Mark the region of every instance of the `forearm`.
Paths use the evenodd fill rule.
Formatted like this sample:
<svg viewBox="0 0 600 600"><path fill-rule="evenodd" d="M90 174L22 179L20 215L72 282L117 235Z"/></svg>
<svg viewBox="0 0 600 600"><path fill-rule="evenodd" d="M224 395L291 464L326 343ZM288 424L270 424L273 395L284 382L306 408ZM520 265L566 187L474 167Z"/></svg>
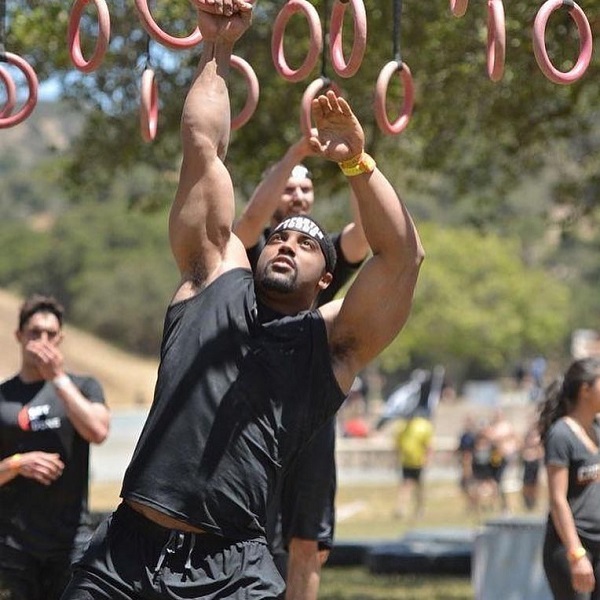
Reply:
<svg viewBox="0 0 600 600"><path fill-rule="evenodd" d="M20 455L16 454L5 458L0 462L0 487L13 480L19 473Z"/></svg>
<svg viewBox="0 0 600 600"><path fill-rule="evenodd" d="M241 240L246 248L251 248L256 244L265 225L270 221L278 206L293 168L306 157L306 153L298 144L293 144L286 152L280 161L274 165L264 177L255 189L239 219L235 222L234 229L235 233Z"/></svg>
<svg viewBox="0 0 600 600"><path fill-rule="evenodd" d="M319 555L318 544L316 541L293 538L290 544L288 564L285 600L316 600L318 596L321 568L321 559Z"/></svg>
<svg viewBox="0 0 600 600"><path fill-rule="evenodd" d="M370 249L363 228L357 201L355 194L351 188L350 199L352 218L352 222L346 225L343 229L340 242L343 255L347 262L351 264L359 263L365 259Z"/></svg>
<svg viewBox="0 0 600 600"><path fill-rule="evenodd" d="M551 499L550 506L550 513L555 528L563 544L567 550L571 550L582 545L578 535L573 517L572 512L566 498L559 498L557 499Z"/></svg>
<svg viewBox="0 0 600 600"><path fill-rule="evenodd" d="M376 167L373 172L348 178L353 191L355 193L365 236L373 254L386 261L392 270L403 270L406 264L412 266L421 262L424 252L415 226L406 208L398 197L392 186Z"/></svg>
<svg viewBox="0 0 600 600"><path fill-rule="evenodd" d="M88 442L98 444L103 442L108 435L110 420L110 413L104 404L89 401L70 378L63 374L60 379L55 380L55 390L62 401L69 419L79 434Z"/></svg>
<svg viewBox="0 0 600 600"><path fill-rule="evenodd" d="M229 71L233 43L224 41L205 42L195 78L187 94L183 109L181 124L181 134L183 146L184 160L190 160L198 163L197 167L201 169L206 163L216 159L224 159L228 145L230 130L230 104L226 81Z"/></svg>

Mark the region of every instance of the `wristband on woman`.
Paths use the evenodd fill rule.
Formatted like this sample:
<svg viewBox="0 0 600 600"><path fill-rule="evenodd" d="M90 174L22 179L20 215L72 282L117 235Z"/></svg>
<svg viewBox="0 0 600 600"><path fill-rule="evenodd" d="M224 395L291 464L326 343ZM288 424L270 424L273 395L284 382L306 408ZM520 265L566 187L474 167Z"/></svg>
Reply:
<svg viewBox="0 0 600 600"><path fill-rule="evenodd" d="M586 549L582 546L580 546L575 548L568 551L567 556L570 563L575 563L587 555Z"/></svg>
<svg viewBox="0 0 600 600"><path fill-rule="evenodd" d="M349 177L373 172L376 166L375 160L368 154L363 151L360 154L346 161L343 161L338 164L344 175Z"/></svg>

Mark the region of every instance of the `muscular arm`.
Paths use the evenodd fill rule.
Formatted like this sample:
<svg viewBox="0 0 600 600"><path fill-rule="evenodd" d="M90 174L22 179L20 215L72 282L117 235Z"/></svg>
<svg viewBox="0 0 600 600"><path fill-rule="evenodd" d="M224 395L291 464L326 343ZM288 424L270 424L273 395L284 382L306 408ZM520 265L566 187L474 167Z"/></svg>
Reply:
<svg viewBox="0 0 600 600"><path fill-rule="evenodd" d="M239 265L248 265L242 245L231 233L234 211L234 196L231 178L223 162L226 153L230 132L230 105L226 81L233 44L248 26L250 21L250 10L247 8L228 18L199 10L199 25L204 38L202 54L195 78L187 95L182 115L181 130L183 157L178 188L170 213L169 228L171 248L182 277L182 284L174 300L180 300L195 294L200 287L209 283L224 271Z"/></svg>
<svg viewBox="0 0 600 600"><path fill-rule="evenodd" d="M328 325L329 340L336 377L342 389L349 390L356 373L383 350L397 335L408 318L417 279L424 252L415 226L406 208L382 173L376 167L374 172L347 178L357 199L364 231L373 255L362 268L341 304L331 303L320 309ZM327 101L321 97L313 103L313 114L319 130L319 138L314 142L325 156L337 162L346 160L362 151L364 143L362 128L343 99L336 103L335 96L328 92Z"/></svg>
<svg viewBox="0 0 600 600"><path fill-rule="evenodd" d="M239 218L234 225L234 231L246 248L252 248L258 241L263 229L270 221L278 206L293 168L307 156L313 153L306 138L302 139L290 146L280 161L273 166L258 185Z"/></svg>

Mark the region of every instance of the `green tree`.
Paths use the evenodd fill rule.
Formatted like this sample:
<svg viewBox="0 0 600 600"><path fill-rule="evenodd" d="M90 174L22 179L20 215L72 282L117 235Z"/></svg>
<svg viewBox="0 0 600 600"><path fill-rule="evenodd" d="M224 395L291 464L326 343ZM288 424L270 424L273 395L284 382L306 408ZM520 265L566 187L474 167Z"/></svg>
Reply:
<svg viewBox="0 0 600 600"><path fill-rule="evenodd" d="M493 234L483 235L468 229L443 229L431 223L420 227L427 256L422 268L412 312L404 331L381 357L382 367L391 371L402 365L419 364L443 364L457 376L483 377L503 372L522 358L538 354L557 354L569 331L571 291L564 283L540 269L526 266L521 259L518 240L503 238Z"/></svg>

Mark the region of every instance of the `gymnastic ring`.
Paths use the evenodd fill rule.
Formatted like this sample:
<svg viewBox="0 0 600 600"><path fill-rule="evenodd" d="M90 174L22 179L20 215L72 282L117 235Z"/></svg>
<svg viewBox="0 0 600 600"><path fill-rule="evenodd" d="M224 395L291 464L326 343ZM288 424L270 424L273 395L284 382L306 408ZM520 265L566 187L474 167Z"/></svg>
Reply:
<svg viewBox="0 0 600 600"><path fill-rule="evenodd" d="M75 0L70 14L68 28L68 41L69 51L72 62L76 68L83 72L88 73L94 71L101 64L109 45L110 35L110 17L108 8L104 0L92 0L95 5L98 12L98 37L94 51L91 58L87 62L83 55L80 43L80 24L83 11L91 0Z"/></svg>
<svg viewBox="0 0 600 600"><path fill-rule="evenodd" d="M300 120L300 127L304 137L311 138L312 122L312 101L322 89L331 89L338 95L340 94L340 90L336 83L323 76L321 76L310 83L303 94L301 103Z"/></svg>
<svg viewBox="0 0 600 600"><path fill-rule="evenodd" d="M394 60L387 63L380 72L377 80L374 101L374 110L377 123L382 132L388 134L399 134L405 129L409 122L412 112L414 101L414 86L412 76L409 68L406 63ZM401 112L397 119L392 123L388 120L386 103L388 87L392 76L395 72L399 73L404 86L404 100Z"/></svg>
<svg viewBox="0 0 600 600"><path fill-rule="evenodd" d="M534 54L539 67L547 78L557 84L567 84L575 82L582 77L589 65L592 55L592 35L589 22L585 14L578 4L570 0L547 0L539 10L535 18L533 40ZM567 7L570 15L576 23L580 37L580 51L578 59L574 67L566 72L560 71L553 66L548 56L545 43L545 32L550 14L563 6Z"/></svg>
<svg viewBox="0 0 600 600"><path fill-rule="evenodd" d="M158 118L158 85L156 80L154 71L147 67L142 74L141 89L140 122L141 134L144 141L148 143L154 140L157 132Z"/></svg>
<svg viewBox="0 0 600 600"><path fill-rule="evenodd" d="M3 60L17 67L22 71L26 78L28 83L29 95L26 101L20 110L16 113L6 117L0 117L0 128L8 128L20 123L30 115L37 103L38 81L35 71L24 59L19 56L9 52L6 52L1 55Z"/></svg>
<svg viewBox="0 0 600 600"><path fill-rule="evenodd" d="M466 12L468 5L468 0L450 0L450 9L453 15L457 17L462 17Z"/></svg>
<svg viewBox="0 0 600 600"><path fill-rule="evenodd" d="M271 48L272 58L276 71L285 79L291 82L296 82L306 78L315 66L323 47L323 36L319 16L313 5L306 0L288 0L277 16L273 28ZM284 56L283 39L287 24L292 15L297 12L304 12L309 26L311 42L308 53L302 65L296 70L289 67Z"/></svg>
<svg viewBox="0 0 600 600"><path fill-rule="evenodd" d="M367 24L366 13L363 0L336 0L332 9L330 24L330 51L333 68L339 76L346 78L353 76L359 68L363 59L366 47L367 33ZM348 63L346 63L343 52L342 31L345 11L349 3L352 4L354 17L353 21L354 31L354 37L353 44Z"/></svg>
<svg viewBox="0 0 600 600"><path fill-rule="evenodd" d="M248 93L246 103L237 116L231 118L231 129L236 130L240 128L248 122L254 113L257 107L259 98L259 83L256 74L249 63L240 57L235 55L231 55L230 62L231 67L239 71L245 77Z"/></svg>
<svg viewBox="0 0 600 600"><path fill-rule="evenodd" d="M488 20L487 24L488 28L487 47L487 68L490 79L495 82L499 81L503 77L505 62L506 34L505 23L505 15L502 0L488 0Z"/></svg>
<svg viewBox="0 0 600 600"><path fill-rule="evenodd" d="M148 0L135 0L135 5L139 16L143 26L146 31L152 38L166 47L176 50L180 50L190 48L197 45L203 40L198 25L195 29L189 36L183 38L172 36L160 28L154 19L148 6Z"/></svg>
<svg viewBox="0 0 600 600"><path fill-rule="evenodd" d="M16 85L10 74L7 70L0 66L0 80L2 80L6 89L6 101L0 112L0 118L10 115L16 105L17 98L16 91Z"/></svg>

